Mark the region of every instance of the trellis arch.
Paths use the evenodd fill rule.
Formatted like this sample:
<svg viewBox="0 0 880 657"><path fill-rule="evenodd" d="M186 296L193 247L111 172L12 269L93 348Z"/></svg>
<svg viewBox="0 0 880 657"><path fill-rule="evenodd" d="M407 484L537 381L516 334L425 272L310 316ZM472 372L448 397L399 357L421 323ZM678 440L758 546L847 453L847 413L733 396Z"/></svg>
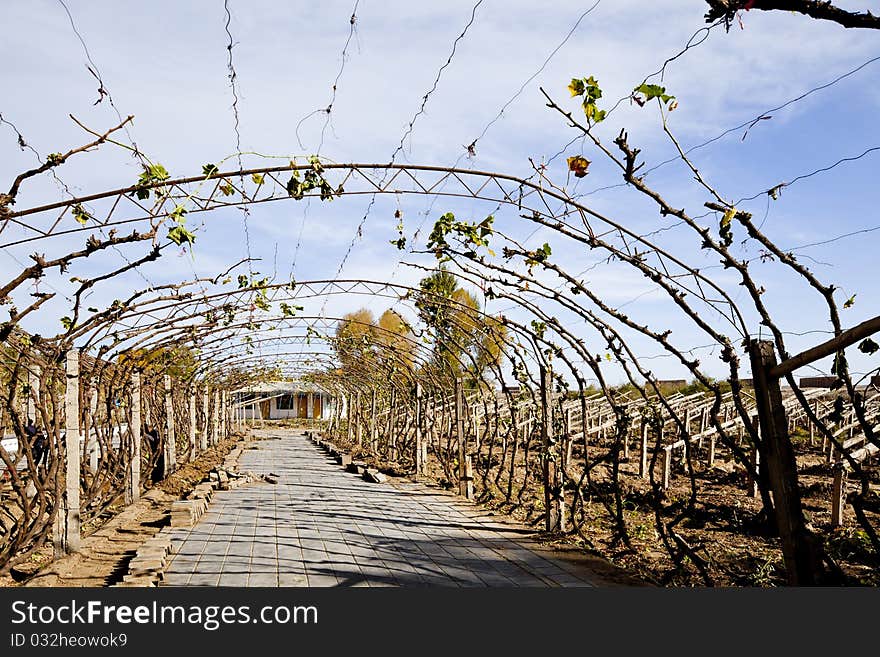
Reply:
<svg viewBox="0 0 880 657"><path fill-rule="evenodd" d="M652 239L577 201L538 170L529 178L465 169L414 165L325 163L313 159L309 163L229 171L139 184L12 212L8 202L0 214L0 246L52 245L55 239L87 232L90 236L85 249L56 258L34 257L35 264L0 289L4 298L49 269L118 245L152 241L153 249L139 260L82 284L93 285L160 257L166 236L159 231L176 227L182 215L291 199L387 194L413 194L475 199L515 208L520 217L587 251L599 250L647 278L722 350L722 360L729 364L732 395L728 395L701 371L700 361L669 341L669 334L629 317L544 255L525 248L498 229L491 232L504 243L504 261L525 262L527 271L486 258L477 248L468 248L464 229L436 249L454 261L456 275L468 283L486 282L496 297L508 299L533 319L520 322L504 317L504 326L513 332L502 350L518 382L525 384L524 394L508 391L503 370L495 364L489 369L504 391L501 396L476 387L468 399L467 417L476 422L467 439L458 425L459 444L474 440L480 450L480 421L507 445L522 429L520 413L526 413L525 427L542 431L542 463L567 463L571 447L555 445L551 406L556 404L569 423L574 406L565 407L567 383L558 370L568 371L576 385L584 458L588 459L586 425L591 405L580 362L592 370L602 395L599 425L604 414L613 419L607 429L615 435L611 453L629 441L634 430L656 433L652 471L668 422L684 437L691 431L691 416L678 401L663 394L657 380L626 341L629 333L641 334L662 347L708 389L707 407L715 431L737 460L756 476L754 465L730 432L727 407L756 444L761 444L751 421L755 406L742 392L734 343L750 337L752 322L721 283ZM218 279L197 282L214 290L196 291L196 281L162 285L150 293L138 292L115 306L81 318L78 306L67 331L47 340L55 362L74 345L96 351L100 370L126 354L178 345L193 349L206 340L212 345L189 375L190 396L210 378L230 388L247 382L246 369L270 362L264 354L227 346L259 323L275 324L279 336L259 338L258 346L279 347L274 354L287 362L291 373L307 376L310 369L347 396L371 393L371 413L377 412L377 387L389 418L396 403L421 410L425 394L446 432L453 432L453 415L461 419L461 384L450 402L448 380L426 371L430 351L417 345L420 360L400 370L381 370L369 363L343 377L334 373L331 328L342 319L318 315L295 318L254 313L250 299L258 290L274 304L306 298L369 295L404 304L425 291L382 281L331 279L255 285L254 280L236 290L217 290ZM648 194L664 216L675 215L700 236L703 248L718 252L723 266L740 276L760 317L767 319L759 288L746 270L709 231L656 195ZM555 316L557 310L577 315L637 389L637 397L617 394L604 378L602 356ZM408 410L402 424L391 418L384 433L393 441L384 456L399 458L409 435L399 444L395 432L412 422ZM466 455L453 453L447 441L441 462L448 476L453 476L452 462L465 479ZM226 308L249 319L219 327L206 314ZM22 312L15 311L5 327L7 337L25 315L37 311L49 294L43 294ZM543 486L553 494L548 503L562 503L562 479L545 472ZM642 191L627 145L623 136L624 178ZM570 292L531 277L534 265L558 277ZM819 421L806 396L795 386L794 393L810 421ZM773 248L751 227L749 215L735 215L766 248ZM618 498L613 516L624 538L627 532ZM181 402L165 385L165 408ZM695 308L718 314L723 330ZM195 424L195 404L180 415ZM304 190L299 176L312 176L312 190ZM768 487L761 487L765 508L772 508ZM314 339L329 346L323 351L308 349ZM295 333L292 324L309 324L305 335ZM489 459L483 472L485 486L493 466ZM364 409L358 408L355 420L362 429ZM531 300L516 293L528 284ZM122 227L135 229L130 235L116 236ZM85 225L67 229L74 216ZM781 334L776 334L778 349L785 355ZM571 445L571 426L562 431ZM208 402L201 416L207 428Z"/></svg>

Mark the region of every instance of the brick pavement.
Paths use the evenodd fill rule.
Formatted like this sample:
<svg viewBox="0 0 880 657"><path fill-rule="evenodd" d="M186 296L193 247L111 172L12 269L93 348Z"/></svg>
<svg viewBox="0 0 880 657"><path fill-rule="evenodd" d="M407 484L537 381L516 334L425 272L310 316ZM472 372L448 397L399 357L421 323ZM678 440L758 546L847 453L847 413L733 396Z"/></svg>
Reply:
<svg viewBox="0 0 880 657"><path fill-rule="evenodd" d="M374 484L344 470L298 431L280 429L262 432L263 439L242 453L238 470L279 474L277 485L262 482L215 493L209 509L194 528L173 531L180 548L166 572L162 586L294 586L513 587L592 586L585 574L566 562L550 558L528 539L529 530L486 514L475 505L437 490L409 482Z"/></svg>

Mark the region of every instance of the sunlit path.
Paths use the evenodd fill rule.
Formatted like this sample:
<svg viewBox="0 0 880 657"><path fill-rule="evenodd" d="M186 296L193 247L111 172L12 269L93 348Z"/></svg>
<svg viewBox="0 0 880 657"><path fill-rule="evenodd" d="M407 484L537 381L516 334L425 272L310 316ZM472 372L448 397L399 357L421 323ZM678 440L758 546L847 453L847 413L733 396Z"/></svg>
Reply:
<svg viewBox="0 0 880 657"><path fill-rule="evenodd" d="M287 586L482 586L503 587L590 586L582 574L575 574L571 565L549 560L529 549L528 541L515 526L478 520L476 507L452 500L449 496L415 484L371 484L342 469L299 432L276 430L265 434L273 438L257 442L258 448L243 451L239 470L279 474L278 485L262 483L216 493L208 512L192 530L179 531L180 549L165 575L164 585Z"/></svg>

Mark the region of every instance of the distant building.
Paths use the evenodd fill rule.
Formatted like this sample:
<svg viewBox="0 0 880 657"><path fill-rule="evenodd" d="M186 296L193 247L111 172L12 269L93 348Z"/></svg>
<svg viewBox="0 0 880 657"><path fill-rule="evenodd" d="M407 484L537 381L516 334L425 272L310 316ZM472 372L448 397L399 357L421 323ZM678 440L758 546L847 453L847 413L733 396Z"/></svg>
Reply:
<svg viewBox="0 0 880 657"><path fill-rule="evenodd" d="M244 418L263 419L279 419L292 418L315 419L330 419L335 396L315 384L299 381L290 382L278 381L258 384L237 390L233 393L235 402L240 405Z"/></svg>

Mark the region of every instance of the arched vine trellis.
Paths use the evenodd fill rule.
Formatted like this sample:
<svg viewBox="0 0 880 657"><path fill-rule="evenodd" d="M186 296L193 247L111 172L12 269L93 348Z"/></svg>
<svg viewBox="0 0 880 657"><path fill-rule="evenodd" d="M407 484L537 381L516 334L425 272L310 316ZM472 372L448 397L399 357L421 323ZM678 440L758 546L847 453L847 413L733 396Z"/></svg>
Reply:
<svg viewBox="0 0 880 657"><path fill-rule="evenodd" d="M548 530L581 532L590 498L597 497L610 518L616 540L632 547L622 466L635 442L640 456L638 476L648 479L657 533L679 572L691 566L710 584L707 562L680 529L699 507L698 453L708 442L711 462L721 445L749 475L762 501L762 520L780 534L790 582L810 583L823 576L827 556L803 518L789 431L799 422L814 429L869 491L868 477L842 429L862 434L864 450L876 449L877 398L858 389L846 368L843 350L878 329L876 318L844 332L833 290L763 234L750 215L726 201L694 171L710 212L698 218L671 204L639 175L639 152L621 131L612 150L547 96L549 102L614 165L631 188L696 239L682 253L628 227L627 221L589 207L552 182L540 166L529 178L466 169L394 164L337 164L311 157L304 163L223 172L207 164L201 176L172 179L160 166L149 165L136 185L25 209L13 209L22 183L103 142L126 123L18 177L0 201L0 246L49 245L87 233L85 248L51 257L34 253L31 265L0 287L0 298L12 308L2 328L8 391L2 425L18 438L18 450L0 452L14 494L2 522L0 562L14 563L53 532L61 551L75 545L80 514L86 519L120 496L133 500L154 464L141 458L141 416L164 431L165 473L225 433L224 425L241 420L227 394L265 375L308 376L338 395L328 430L369 455L423 474L430 451L446 480L462 491L521 505L532 486L543 492L542 515ZM241 261L219 276L137 290L106 308L83 308L83 293L160 257L169 244L194 244L185 217L226 207L364 194L414 194L475 199L515 209L519 218L549 232L553 242L532 250L493 220L463 221L448 213L436 220L425 250L450 263L455 276L524 311L528 320L493 316L428 289L375 280L270 281L238 274L238 287L231 282ZM559 243L628 267L665 295L674 311L717 348L728 375L717 382L660 321L631 317L552 256ZM825 303L835 337L812 352L792 357L764 298L758 275L731 251L733 225ZM295 301L333 295L386 297L393 306L436 307L451 318L444 325L406 326L392 336L372 325L354 360L339 360L354 347L338 330L352 318L300 314ZM14 303L26 284L107 249L145 244L139 258L92 278L77 278L63 332L53 337L30 336L18 327L56 294L39 291L21 311ZM657 346L693 376L700 393L669 392L633 346L634 336ZM844 395L825 401L799 387L792 374L796 365L836 353L835 372ZM735 299L727 285L693 262L693 253L712 253L746 292L746 300ZM667 495L677 449L688 478L685 500L671 501ZM48 459L36 458L29 438L28 419L49 437ZM84 476L69 479L80 450L67 450L66 436L83 435ZM877 536L856 495L852 507L877 549ZM431 346L443 343L458 362L439 366ZM611 384L606 372L611 365L624 373L629 390ZM413 261L408 265L429 277L437 268ZM743 352L750 359L752 377L741 377ZM699 219L721 215L718 232ZM785 377L791 391L784 400L777 381ZM770 342L755 339L761 326L773 337ZM488 331L490 317L504 330ZM473 340L474 332L485 332L488 341ZM586 171L576 158L571 171Z"/></svg>

